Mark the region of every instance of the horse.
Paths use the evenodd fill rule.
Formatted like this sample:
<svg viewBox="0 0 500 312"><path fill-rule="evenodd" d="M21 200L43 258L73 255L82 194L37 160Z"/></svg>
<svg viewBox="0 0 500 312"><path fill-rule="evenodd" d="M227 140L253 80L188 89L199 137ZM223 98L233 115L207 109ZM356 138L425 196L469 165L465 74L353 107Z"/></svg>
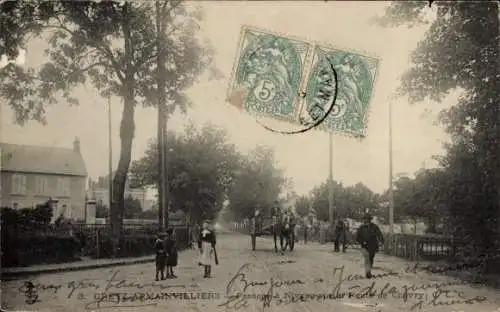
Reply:
<svg viewBox="0 0 500 312"><path fill-rule="evenodd" d="M256 246L256 237L258 236L265 235L265 233L271 234L273 236L275 252L278 252L278 237L280 242L279 244L282 253L289 247L290 251L293 251L295 240L295 229L296 223L294 218L286 214L283 214L280 209L271 210L271 218L264 218L260 215L256 214L251 220L250 233L251 236L252 250L255 250Z"/></svg>
<svg viewBox="0 0 500 312"><path fill-rule="evenodd" d="M296 222L295 218L285 213L280 219L278 226L277 232L279 235L280 240L281 252L283 253L288 247L290 251L293 251L295 242L295 230ZM275 247L276 245L276 237L275 239Z"/></svg>

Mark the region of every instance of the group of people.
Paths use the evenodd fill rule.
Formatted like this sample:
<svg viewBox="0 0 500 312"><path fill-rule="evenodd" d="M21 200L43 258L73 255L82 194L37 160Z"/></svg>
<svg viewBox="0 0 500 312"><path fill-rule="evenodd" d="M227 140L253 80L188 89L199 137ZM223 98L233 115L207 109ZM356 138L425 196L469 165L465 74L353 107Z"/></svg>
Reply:
<svg viewBox="0 0 500 312"><path fill-rule="evenodd" d="M177 264L177 260L178 256L175 239L175 234L172 228L170 228L164 233L159 233L155 243L156 257L155 261L156 267L156 281L158 281L161 274L161 279L163 280L167 278L177 278L174 274L173 269ZM165 267L167 272L165 277Z"/></svg>
<svg viewBox="0 0 500 312"><path fill-rule="evenodd" d="M160 232L155 242L156 257L155 261L156 267L156 281L171 278L177 278L172 269L177 265L178 259L178 255L175 236L175 233L171 227L165 233ZM209 220L205 220L202 227L195 236L197 239L197 246L200 252L199 257L198 264L204 267L204 278L210 278L212 265L214 262L214 259L217 264L215 247L216 243L216 237L214 229Z"/></svg>
<svg viewBox="0 0 500 312"><path fill-rule="evenodd" d="M372 222L372 216L366 213L363 219L363 224L357 229L356 236L356 242L361 246L364 259L365 271L366 278L372 278L371 272L373 265L375 255L379 250L379 246L384 243L384 237L379 227ZM176 278L173 269L177 264L178 253L173 229L169 228L165 234L161 232L155 242L156 256L156 280L170 278ZM214 229L210 221L205 220L201 229L195 234L197 239L197 246L199 250L199 257L198 264L204 267L204 278L210 278L213 264L218 262L215 248L216 244L216 237ZM334 236L334 251L339 253L341 245L343 253L346 251L348 227L343 220L338 220L335 227ZM286 220L285 224L291 224L293 215L286 215ZM165 268L167 272L165 276Z"/></svg>

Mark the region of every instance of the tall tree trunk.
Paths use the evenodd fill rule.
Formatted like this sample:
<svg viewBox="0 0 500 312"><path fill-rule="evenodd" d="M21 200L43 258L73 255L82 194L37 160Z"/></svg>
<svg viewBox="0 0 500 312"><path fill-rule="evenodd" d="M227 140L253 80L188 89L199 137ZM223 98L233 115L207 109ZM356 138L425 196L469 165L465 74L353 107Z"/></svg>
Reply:
<svg viewBox="0 0 500 312"><path fill-rule="evenodd" d="M135 108L135 89L134 74L132 64L132 50L130 42L130 30L129 19L127 17L129 9L130 3L126 2L123 6L123 23L122 23L124 38L124 60L126 65L125 72L125 80L122 91L124 104L120 128L120 140L121 144L120 153L120 157L115 175L113 181L113 201L110 213L113 250L113 256L119 256L120 248L123 244L122 233L124 210L124 191L131 160L132 144L135 132L134 114Z"/></svg>
<svg viewBox="0 0 500 312"><path fill-rule="evenodd" d="M132 143L133 141L135 129L134 120L134 99L132 94L129 94L124 97L124 106L120 128L120 138L121 144L120 153L120 157L113 182L113 203L111 209L111 224L113 239L113 250L115 257L118 253L118 249L121 245L122 231L122 224L124 213L124 203L125 205L124 194L125 186L131 160Z"/></svg>

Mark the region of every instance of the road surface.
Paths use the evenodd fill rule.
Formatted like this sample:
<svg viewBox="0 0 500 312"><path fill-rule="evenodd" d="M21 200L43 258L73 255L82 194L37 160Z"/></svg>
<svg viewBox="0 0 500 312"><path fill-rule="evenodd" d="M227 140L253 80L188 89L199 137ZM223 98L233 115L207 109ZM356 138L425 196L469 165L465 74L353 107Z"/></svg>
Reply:
<svg viewBox="0 0 500 312"><path fill-rule="evenodd" d="M362 261L359 250L348 250L345 254L331 253L332 245L307 244L297 244L294 252L283 255L273 253L271 239L258 238L256 251L251 251L250 237L239 234L225 234L218 237L217 250L221 264L213 268L213 278L203 279L203 269L196 264L197 250L182 251L175 273L179 278L154 282L154 264L141 264L119 267L38 276L34 279L23 279L2 283L2 310L31 311L200 311L289 311L300 312L413 311L451 312L455 311L500 312L500 292L492 289L467 285L449 277L413 270L410 262L378 254L375 259L375 278L370 280L363 277ZM36 287L30 293L25 285L29 280Z"/></svg>

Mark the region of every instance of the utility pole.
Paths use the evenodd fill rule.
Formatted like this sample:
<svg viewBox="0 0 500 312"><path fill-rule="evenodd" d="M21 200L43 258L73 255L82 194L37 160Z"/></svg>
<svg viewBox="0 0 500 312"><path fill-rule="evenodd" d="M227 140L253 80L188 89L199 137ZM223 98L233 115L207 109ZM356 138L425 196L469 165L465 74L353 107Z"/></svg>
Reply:
<svg viewBox="0 0 500 312"><path fill-rule="evenodd" d="M166 184L168 182L166 179L166 150L165 146L166 140L166 135L165 131L166 125L166 68L165 69L166 56L164 36L164 16L163 16L165 4L160 2L159 0L156 0L156 23L157 33L156 42L158 51L157 62L157 72L158 120L158 157L159 181L158 185L159 199L159 210L158 219L160 228L162 229L168 227L168 216L166 192L168 188Z"/></svg>
<svg viewBox="0 0 500 312"><path fill-rule="evenodd" d="M109 213L111 213L112 206L113 200L113 186L112 163L112 129L111 106L111 99L112 98L108 97L108 173L109 171L108 178L108 185ZM109 216L109 220L111 223L111 216Z"/></svg>
<svg viewBox="0 0 500 312"><path fill-rule="evenodd" d="M394 232L394 206L393 185L393 160L392 137L392 101L389 101L389 230L392 235Z"/></svg>
<svg viewBox="0 0 500 312"><path fill-rule="evenodd" d="M165 207L164 216L164 227L167 228L169 227L169 219L170 203L169 180L169 169L168 165L169 161L168 155L169 156L170 149L167 148L168 146L167 128L168 120L168 112L165 113L163 132L164 130L164 158L163 160L164 166L163 170L164 174L164 183L165 187L164 192L164 203Z"/></svg>
<svg viewBox="0 0 500 312"><path fill-rule="evenodd" d="M333 196L333 134L329 132L329 181L328 185L329 189L329 222L331 226L333 225L334 221L334 217Z"/></svg>

